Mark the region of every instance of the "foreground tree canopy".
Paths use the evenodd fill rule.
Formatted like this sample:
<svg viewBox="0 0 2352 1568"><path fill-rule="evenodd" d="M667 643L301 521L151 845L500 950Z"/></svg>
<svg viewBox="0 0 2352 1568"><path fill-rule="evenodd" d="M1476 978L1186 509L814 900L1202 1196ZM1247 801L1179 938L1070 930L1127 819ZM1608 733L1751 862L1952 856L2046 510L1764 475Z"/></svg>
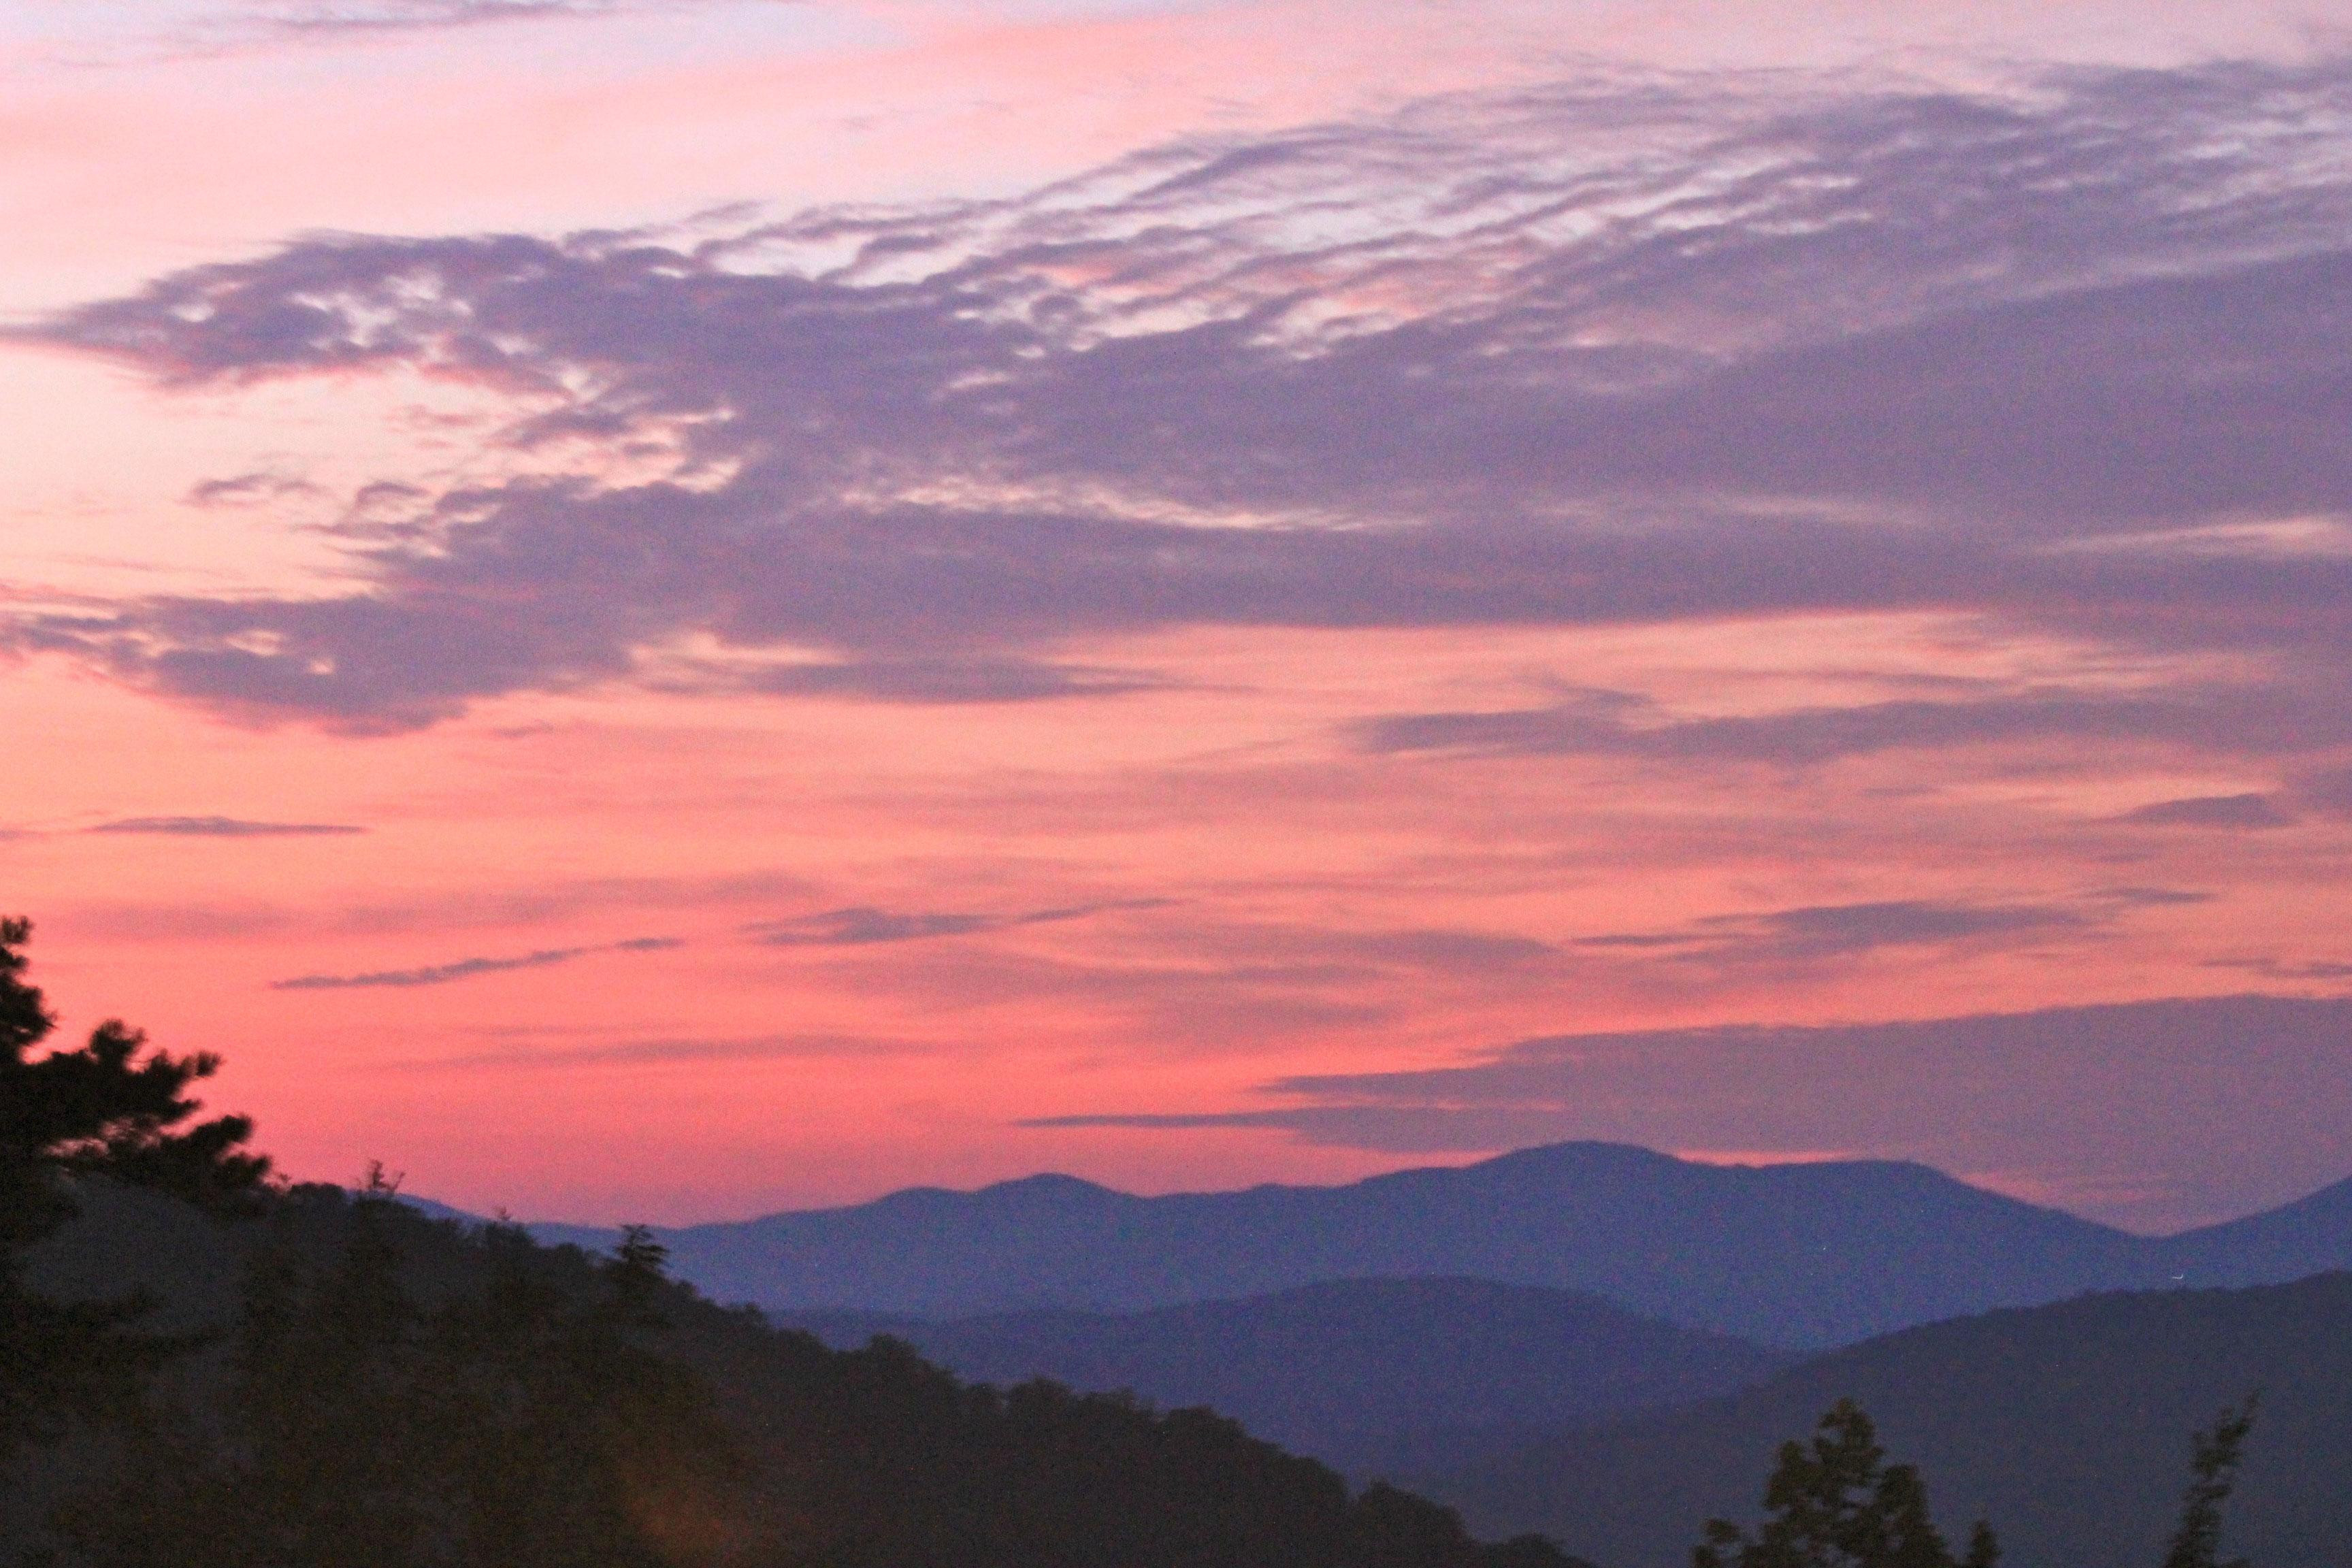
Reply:
<svg viewBox="0 0 2352 1568"><path fill-rule="evenodd" d="M24 979L29 921L0 919L0 1463L28 1440L55 1436L61 1422L100 1404L121 1401L135 1380L179 1347L134 1329L152 1303L134 1297L110 1301L56 1304L26 1289L22 1277L26 1253L64 1226L77 1212L66 1177L112 1179L171 1194L217 1213L252 1212L264 1194L270 1163L244 1150L253 1128L246 1117L222 1117L180 1131L200 1110L187 1089L217 1070L218 1059L209 1055L176 1058L151 1048L142 1034L114 1019L100 1024L80 1048L36 1053L56 1028L42 992Z"/></svg>
<svg viewBox="0 0 2352 1568"><path fill-rule="evenodd" d="M1888 1465L1869 1416L1850 1401L1842 1401L1822 1416L1810 1444L1791 1440L1782 1447L1764 1499L1769 1518L1752 1538L1728 1521L1710 1521L1705 1543L1694 1552L1694 1568L1994 1568L2000 1554L1995 1536L1984 1521L1975 1524L1965 1558L1955 1559L1930 1518L1926 1489L1916 1468L1905 1464Z"/></svg>

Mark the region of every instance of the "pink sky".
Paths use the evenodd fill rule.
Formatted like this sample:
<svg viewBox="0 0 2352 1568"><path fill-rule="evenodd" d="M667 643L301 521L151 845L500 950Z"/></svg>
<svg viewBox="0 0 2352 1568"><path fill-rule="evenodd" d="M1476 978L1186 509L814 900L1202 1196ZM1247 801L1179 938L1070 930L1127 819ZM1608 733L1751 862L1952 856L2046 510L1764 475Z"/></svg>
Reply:
<svg viewBox="0 0 2352 1568"><path fill-rule="evenodd" d="M2344 988L2352 752L2343 706L2352 498L2339 447L2352 187L2339 148L2352 78L2322 5L1864 5L668 4L469 25L462 4L179 5L121 16L0 4L0 873L70 1026L116 1013L230 1061L216 1088L297 1176L343 1179L380 1157L433 1197L548 1217L693 1220L1062 1169L1140 1191L1329 1179L1557 1137L1609 1136L1716 1158L1906 1157L2135 1226L2235 1214L2352 1173L2352 1096L2307 1087L2350 1044L2332 1013L2249 1040L2238 1013L2001 1045L1858 1081L1842 1120L1792 1114L1839 1088L1708 1044L1714 1026L1858 1024ZM1382 1076L1508 1063L1514 1041L1633 1032L1635 1046L1573 1047L1517 1100ZM2055 1113L2050 1074L2099 1087Z"/></svg>

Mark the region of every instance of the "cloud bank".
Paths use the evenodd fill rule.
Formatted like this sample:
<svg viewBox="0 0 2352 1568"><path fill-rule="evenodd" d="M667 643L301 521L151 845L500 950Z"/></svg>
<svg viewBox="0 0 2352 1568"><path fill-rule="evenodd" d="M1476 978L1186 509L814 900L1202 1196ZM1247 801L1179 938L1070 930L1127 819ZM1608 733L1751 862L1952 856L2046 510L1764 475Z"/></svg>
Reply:
<svg viewBox="0 0 2352 1568"><path fill-rule="evenodd" d="M2240 996L2081 1007L1920 1022L1819 1026L1747 1026L1567 1035L1529 1039L1428 1070L1291 1077L1265 1084L1262 1104L1231 1111L1048 1118L1034 1126L1282 1130L1314 1143L1398 1152L1481 1151L1571 1138L1595 1138L1692 1150L1857 1150L1915 1159L2152 1226L2246 1213L2342 1178L2352 1152L2352 999ZM2164 1150L2161 1175L2150 1175L2151 1149Z"/></svg>
<svg viewBox="0 0 2352 1568"><path fill-rule="evenodd" d="M158 598L16 618L8 640L250 720L303 719L357 732L432 724L490 696L614 681L909 703L1113 696L1155 679L1086 658L1091 640L1170 627L1577 626L1923 609L2217 667L2130 689L2051 681L1773 714L1687 715L1601 690L1518 711L1395 714L1355 734L1371 752L1579 752L1803 765L1896 749L2102 741L2294 758L2347 742L2343 671L2352 645L2352 62L2047 74L1976 96L1803 77L1619 77L1424 101L1380 119L1172 144L1017 199L567 237L308 238L253 260L193 268L27 330L190 388L402 366L511 389L518 415L499 438L518 472L355 510L345 533L363 585L321 597Z"/></svg>

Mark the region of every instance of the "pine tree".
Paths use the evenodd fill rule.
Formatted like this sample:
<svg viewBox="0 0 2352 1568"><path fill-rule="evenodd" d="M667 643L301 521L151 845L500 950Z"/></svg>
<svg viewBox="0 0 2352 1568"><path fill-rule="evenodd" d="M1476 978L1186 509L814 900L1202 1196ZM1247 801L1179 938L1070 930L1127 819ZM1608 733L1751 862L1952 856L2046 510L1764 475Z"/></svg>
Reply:
<svg viewBox="0 0 2352 1568"><path fill-rule="evenodd" d="M1852 1400L1842 1400L1822 1417L1811 1444L1791 1440L1782 1446L1763 1501L1769 1516L1753 1538L1727 1521L1714 1520L1706 1526L1706 1542L1694 1552L1694 1568L1994 1568L1999 1544L1985 1522L1976 1524L1966 1557L1955 1560L1930 1518L1925 1489L1914 1466L1886 1465L1871 1420Z"/></svg>
<svg viewBox="0 0 2352 1568"><path fill-rule="evenodd" d="M105 1302L58 1303L32 1292L24 1280L26 1253L74 1217L73 1179L111 1180L170 1193L220 1211L247 1208L267 1186L269 1162L243 1149L253 1129L245 1117L223 1117L180 1130L201 1108L186 1090L219 1067L210 1054L176 1057L151 1048L143 1034L114 1019L101 1024L78 1050L41 1049L56 1026L42 992L24 980L29 921L0 919L0 1463L28 1443L55 1440L74 1414L122 1403L147 1373L186 1343L135 1331L151 1304L136 1297Z"/></svg>
<svg viewBox="0 0 2352 1568"><path fill-rule="evenodd" d="M2211 1427L2192 1436L2192 1479L2184 1499L2181 1516L2162 1568L2248 1568L2244 1559L2218 1562L2222 1526L2222 1508L2234 1488L2244 1443L2252 1430L2258 1395L2250 1395L2240 1408L2223 1411Z"/></svg>

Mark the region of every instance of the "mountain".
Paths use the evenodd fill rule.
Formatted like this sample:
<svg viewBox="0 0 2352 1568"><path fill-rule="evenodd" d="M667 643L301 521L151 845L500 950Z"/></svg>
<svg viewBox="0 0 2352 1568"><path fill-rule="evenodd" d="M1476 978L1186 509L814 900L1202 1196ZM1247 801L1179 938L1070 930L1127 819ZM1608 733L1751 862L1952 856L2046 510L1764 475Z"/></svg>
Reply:
<svg viewBox="0 0 2352 1568"><path fill-rule="evenodd" d="M1640 1314L1786 1349L1821 1349L1944 1318L2057 1300L2084 1291L2278 1283L2352 1266L2352 1180L2265 1214L2166 1237L2146 1237L1971 1186L1918 1163L1864 1161L1750 1167L1700 1164L1631 1146L1580 1142L1528 1149L1465 1167L1403 1171L1334 1187L1266 1185L1242 1191L1139 1197L1064 1175L1038 1175L969 1192L911 1188L867 1204L661 1231L678 1272L714 1297L795 1313L849 1312L933 1321L1047 1310L1118 1315L1189 1302L1264 1296L1332 1279L1454 1277L1598 1294ZM530 1227L541 1240L605 1247L612 1230L553 1225Z"/></svg>
<svg viewBox="0 0 2352 1568"><path fill-rule="evenodd" d="M1403 1171L1338 1187L1263 1186L1244 1191L1139 1198L1066 1176L1037 1176L967 1193L917 1188L859 1205L662 1231L678 1271L715 1298L796 1311L835 1310L941 1319L1036 1310L1130 1313L1183 1302L1265 1295L1327 1279L1447 1276L1597 1293L1639 1313L1770 1345L1816 1349L1954 1315L2060 1299L2091 1289L2160 1285L2180 1269L2145 1238L1968 1185L1922 1165L1878 1161L1739 1168L1697 1164L1641 1149L1589 1142L1535 1148L1465 1167ZM602 1246L611 1232L535 1226L539 1237Z"/></svg>
<svg viewBox="0 0 2352 1568"><path fill-rule="evenodd" d="M804 1328L845 1349L882 1331L909 1342L929 1359L974 1381L1009 1384L1041 1375L1084 1390L1130 1391L1164 1409L1207 1405L1243 1422L1253 1433L1360 1475L1448 1465L1515 1446L1538 1432L1648 1407L1686 1403L1756 1383L1788 1360L1744 1342L1639 1317L1591 1294L1459 1279L1337 1280L1252 1299L1196 1303L1123 1315L1042 1310L939 1322L846 1314L778 1315L779 1323Z"/></svg>
<svg viewBox="0 0 2352 1568"><path fill-rule="evenodd" d="M2230 1501L2226 1553L2275 1568L2344 1563L2352 1534L2352 1277L2335 1274L2285 1286L2102 1295L1919 1328L1815 1358L1743 1392L1691 1408L1555 1437L1419 1488L1462 1509L1475 1528L1546 1530L1571 1550L1619 1568L1683 1568L1706 1516L1753 1520L1777 1444L1803 1434L1835 1399L1855 1397L1873 1416L1893 1458L1920 1465L1938 1521L1956 1533L1985 1516L2000 1533L2009 1568L2143 1568L2160 1560L2188 1475L2189 1435L2255 1389L2263 1397L2238 1495Z"/></svg>
<svg viewBox="0 0 2352 1568"><path fill-rule="evenodd" d="M2182 1282L2215 1285L2244 1285L2281 1282L2330 1270L2352 1268L2352 1179L2273 1210L2161 1239L2153 1248L2161 1267Z"/></svg>

